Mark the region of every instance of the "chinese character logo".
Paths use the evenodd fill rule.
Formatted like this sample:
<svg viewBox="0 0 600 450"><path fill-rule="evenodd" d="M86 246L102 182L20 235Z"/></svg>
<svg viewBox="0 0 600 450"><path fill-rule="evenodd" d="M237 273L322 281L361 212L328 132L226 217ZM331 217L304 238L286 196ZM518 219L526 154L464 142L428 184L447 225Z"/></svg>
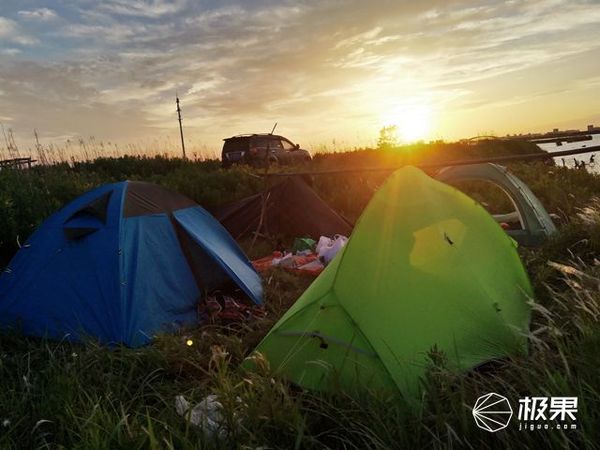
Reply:
<svg viewBox="0 0 600 450"><path fill-rule="evenodd" d="M482 429L491 432L496 432L507 427L513 414L512 408L507 398L495 393L490 393L478 398L472 412L474 418L477 426Z"/></svg>
<svg viewBox="0 0 600 450"><path fill-rule="evenodd" d="M546 414L548 407L548 397L526 397L519 399L519 404L518 419L524 421L530 421L547 420Z"/></svg>
<svg viewBox="0 0 600 450"><path fill-rule="evenodd" d="M528 422L535 421L559 421L563 422L568 419L572 421L576 420L575 414L577 413L578 405L578 397L524 397L519 400L519 407L518 416L519 420Z"/></svg>

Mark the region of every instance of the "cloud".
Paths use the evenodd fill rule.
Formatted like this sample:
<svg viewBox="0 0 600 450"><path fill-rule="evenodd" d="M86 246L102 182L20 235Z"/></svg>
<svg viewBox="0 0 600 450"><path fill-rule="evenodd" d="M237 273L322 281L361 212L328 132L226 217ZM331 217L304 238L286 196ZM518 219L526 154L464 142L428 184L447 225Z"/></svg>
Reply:
<svg viewBox="0 0 600 450"><path fill-rule="evenodd" d="M17 27L17 23L11 20L0 16L0 37L7 38L5 37L10 37L12 34L16 33Z"/></svg>
<svg viewBox="0 0 600 450"><path fill-rule="evenodd" d="M27 46L35 45L39 42L37 38L31 36L23 32L19 26L16 22L10 19L0 16L0 38L8 42L20 45Z"/></svg>
<svg viewBox="0 0 600 450"><path fill-rule="evenodd" d="M111 139L133 137L150 131L148 119L137 101L124 101L106 102L101 93L93 86L86 82L85 69L74 65L56 64L52 65L29 62L22 62L0 70L0 84L5 91L0 98L3 111L10 111L14 128L22 134L30 134L34 128L39 129L43 136L96 136L102 139Z"/></svg>
<svg viewBox="0 0 600 450"><path fill-rule="evenodd" d="M566 6L553 0L534 0L526 2L424 0L420 2L374 0L370 2L326 0L319 2L219 2L113 0L81 3L62 15L64 22L43 34L26 35L12 19L0 19L0 35L39 39L55 50L53 60L40 58L38 53L27 62L27 48L11 66L0 70L0 80L14 106L18 98L26 98L30 108L13 114L16 122L38 123L37 128L104 132L109 136L158 133L170 129L174 118L173 99L176 90L181 95L188 130L217 145L222 134L238 131L249 131L260 122L279 118L297 132L310 129L333 135L368 125L375 135L380 110L395 107L395 103L425 101L451 112L460 107L467 111L527 104L558 90L565 83L585 78L581 64L566 68L560 78L549 80L547 68L587 52L597 60L588 64L597 74L600 57L600 11L594 3L574 0ZM501 95L493 91L498 80L509 80L513 89L505 89ZM127 126L115 126L110 114L111 109ZM571 89L590 87L589 80ZM35 97L45 109L33 108ZM530 94L526 92L534 79L536 87ZM528 73L532 78L520 80L521 73ZM0 106L4 111L7 98L2 98ZM66 114L46 113L60 109Z"/></svg>
<svg viewBox="0 0 600 450"><path fill-rule="evenodd" d="M21 10L17 12L19 16L29 20L49 21L57 18L58 16L54 10L47 8L39 8L31 10Z"/></svg>
<svg viewBox="0 0 600 450"><path fill-rule="evenodd" d="M117 15L150 18L158 18L167 15L172 15L184 9L187 3L187 0L173 0L169 1L159 0L111 0L103 2L99 8L102 11Z"/></svg>
<svg viewBox="0 0 600 450"><path fill-rule="evenodd" d="M21 53L21 50L17 48L2 48L4 49L0 49L0 54L6 55L9 56L13 56L17 55Z"/></svg>

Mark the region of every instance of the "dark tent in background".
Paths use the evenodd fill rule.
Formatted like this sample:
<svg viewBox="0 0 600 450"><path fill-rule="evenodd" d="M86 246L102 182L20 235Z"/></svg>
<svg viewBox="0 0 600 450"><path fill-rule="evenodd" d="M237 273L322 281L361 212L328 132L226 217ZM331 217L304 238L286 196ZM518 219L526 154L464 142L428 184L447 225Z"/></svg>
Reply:
<svg viewBox="0 0 600 450"><path fill-rule="evenodd" d="M301 177L290 177L266 191L251 196L234 203L222 207L214 211L214 215L231 234L235 238L250 236L257 231L263 235L307 236L317 239L321 236L331 236L338 234L349 236L352 230L352 224L329 207ZM264 215L261 220L264 199L267 199L264 208Z"/></svg>
<svg viewBox="0 0 600 450"><path fill-rule="evenodd" d="M0 327L21 329L26 334L79 341L88 335L104 343L121 343L135 347L149 342L156 333L173 331L184 325L198 324L197 303L204 293L233 283L257 304L262 302L262 282L244 254L224 228L206 211L190 199L160 186L138 182L122 182L102 186L79 197L48 218L27 241L0 276Z"/></svg>

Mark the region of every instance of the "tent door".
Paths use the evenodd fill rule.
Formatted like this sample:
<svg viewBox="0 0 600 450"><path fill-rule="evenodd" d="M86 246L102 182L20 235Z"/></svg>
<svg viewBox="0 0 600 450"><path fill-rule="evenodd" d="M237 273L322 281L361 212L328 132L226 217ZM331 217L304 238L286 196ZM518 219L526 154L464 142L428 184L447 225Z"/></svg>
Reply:
<svg viewBox="0 0 600 450"><path fill-rule="evenodd" d="M206 293L214 290L227 284L231 279L218 263L201 247L197 244L183 227L171 216L171 221L176 231L177 237L185 257L191 269L197 284L200 291Z"/></svg>

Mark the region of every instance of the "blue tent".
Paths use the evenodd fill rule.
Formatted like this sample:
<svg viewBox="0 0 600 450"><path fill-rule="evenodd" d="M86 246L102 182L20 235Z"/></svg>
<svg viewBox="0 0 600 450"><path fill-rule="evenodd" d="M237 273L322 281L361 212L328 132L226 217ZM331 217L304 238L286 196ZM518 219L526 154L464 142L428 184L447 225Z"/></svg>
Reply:
<svg viewBox="0 0 600 450"><path fill-rule="evenodd" d="M203 294L233 282L255 303L262 304L262 285L259 277L244 254L226 230L207 212L188 198L159 186L148 183L126 181L102 186L84 194L48 218L23 246L0 276L0 328L19 328L26 334L78 340L88 336L110 344L122 343L134 347L148 343L156 333L173 331L185 324L197 323L197 304Z"/></svg>

